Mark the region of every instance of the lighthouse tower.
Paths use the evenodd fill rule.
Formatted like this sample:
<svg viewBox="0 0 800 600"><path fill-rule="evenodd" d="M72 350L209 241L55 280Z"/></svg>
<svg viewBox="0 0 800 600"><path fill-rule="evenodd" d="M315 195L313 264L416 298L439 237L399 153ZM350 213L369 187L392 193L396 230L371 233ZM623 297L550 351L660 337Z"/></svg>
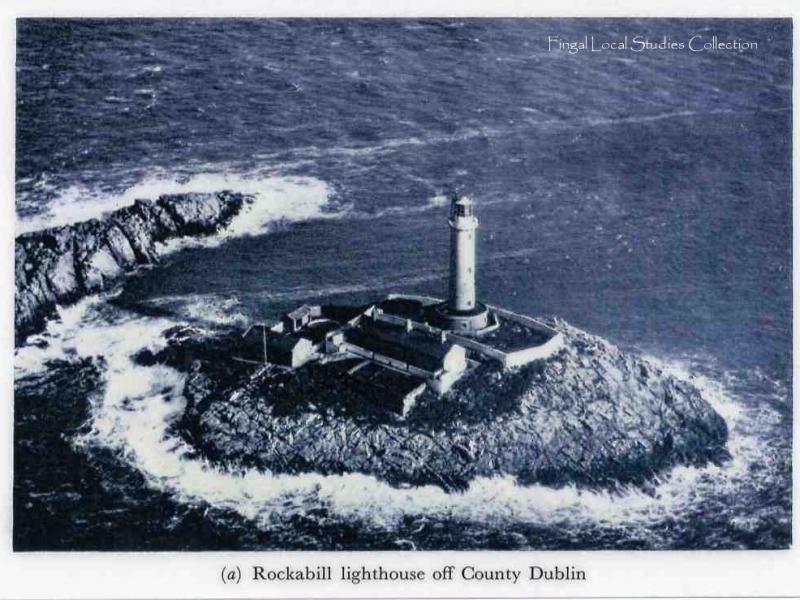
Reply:
<svg viewBox="0 0 800 600"><path fill-rule="evenodd" d="M448 310L455 313L472 311L476 305L475 270L475 236L479 223L474 214L472 200L465 196L453 198L449 223L451 231L450 240L450 261Z"/></svg>
<svg viewBox="0 0 800 600"><path fill-rule="evenodd" d="M447 301L439 307L439 312L445 328L465 333L477 333L488 325L488 312L485 306L476 300L476 232L479 223L474 213L472 200L465 196L454 196L451 204L449 221L450 231L450 258L449 289Z"/></svg>

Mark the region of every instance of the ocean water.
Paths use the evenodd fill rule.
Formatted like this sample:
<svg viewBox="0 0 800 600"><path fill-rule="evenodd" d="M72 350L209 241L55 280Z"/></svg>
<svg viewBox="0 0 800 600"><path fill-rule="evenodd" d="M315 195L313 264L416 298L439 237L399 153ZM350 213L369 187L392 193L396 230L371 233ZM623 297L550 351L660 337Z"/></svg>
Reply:
<svg viewBox="0 0 800 600"><path fill-rule="evenodd" d="M135 273L117 289L59 310L60 318L15 353L14 545L16 549L171 549L786 548L791 542L792 355L791 266L791 23L787 20L20 20L17 29L17 233L91 218L140 198L173 192L229 189L257 194L255 206L214 238L169 244L162 265ZM482 300L534 315L557 315L694 382L730 425L730 460L724 465L673 469L648 488L616 492L520 485L508 477L476 480L464 493L448 494L437 488L393 488L370 477L224 472L200 461L170 428L183 409L182 375L170 369L134 366L131 354L163 343L162 331L180 322L210 327L269 320L301 302L354 302L392 291L445 295L448 241L445 194L456 189L472 195L480 217L478 287ZM686 41L691 35L757 40L757 51L548 53L547 36L614 39L637 35Z"/></svg>

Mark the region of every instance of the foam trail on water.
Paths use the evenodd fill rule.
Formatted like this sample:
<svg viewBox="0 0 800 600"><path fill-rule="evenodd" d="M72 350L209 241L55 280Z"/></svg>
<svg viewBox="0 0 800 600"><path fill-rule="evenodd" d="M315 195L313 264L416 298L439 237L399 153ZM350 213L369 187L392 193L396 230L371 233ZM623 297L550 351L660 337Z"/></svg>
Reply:
<svg viewBox="0 0 800 600"><path fill-rule="evenodd" d="M733 460L723 466L679 467L664 475L650 494L633 487L621 495L568 487L556 489L540 485L520 486L510 477L478 478L462 493L447 493L435 486L394 488L370 476L355 474L328 476L318 474L280 475L250 469L235 473L227 472L193 456L191 449L169 429L182 414L186 403L182 395L184 375L165 366L145 367L134 364L130 357L142 348L157 349L163 345L162 332L176 322L135 316L102 303L86 301L61 314L65 317L47 331L49 347L27 346L18 351L16 367L22 372L59 352L65 357L104 356L106 366L104 394L91 402L91 430L74 441L79 446L109 448L144 474L150 485L188 503L202 503L233 510L267 528L272 514L302 513L313 507L324 507L344 518L392 529L406 516L427 516L483 522L540 523L633 528L639 536L649 536L646 526L682 511L715 489L737 485L759 453L757 441L739 431L740 409L721 384L692 375L683 365L659 362L659 366L693 381L717 410L731 420Z"/></svg>

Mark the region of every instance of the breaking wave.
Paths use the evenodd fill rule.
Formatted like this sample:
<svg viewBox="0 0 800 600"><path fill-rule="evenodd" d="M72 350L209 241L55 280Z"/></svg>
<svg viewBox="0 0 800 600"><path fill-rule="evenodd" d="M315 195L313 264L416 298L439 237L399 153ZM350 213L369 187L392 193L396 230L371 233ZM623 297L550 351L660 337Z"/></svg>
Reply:
<svg viewBox="0 0 800 600"><path fill-rule="evenodd" d="M208 237L188 237L171 240L162 246L161 251L168 252L188 247L208 247L217 246L231 239L262 234L277 225L321 218L333 218L341 215L331 211L326 212L333 192L327 183L319 179L308 177L282 177L272 176L250 180L245 178L222 176L222 181L217 181L217 177L196 176L191 179L200 190L207 191L229 189L236 192L255 195L255 199L252 203L245 205L228 226L215 235Z"/></svg>
<svg viewBox="0 0 800 600"><path fill-rule="evenodd" d="M328 184L316 178L267 175L256 172L249 174L238 174L231 172L209 172L186 176L172 174L156 174L139 181L118 193L111 194L78 185L72 185L58 191L45 210L34 215L19 218L17 222L17 234L70 224L100 217L112 211L131 205L137 199L155 199L164 194L215 192L225 190L254 195L256 200L238 215L222 235L227 238L260 233L269 223L281 220L296 221L323 216L332 192Z"/></svg>

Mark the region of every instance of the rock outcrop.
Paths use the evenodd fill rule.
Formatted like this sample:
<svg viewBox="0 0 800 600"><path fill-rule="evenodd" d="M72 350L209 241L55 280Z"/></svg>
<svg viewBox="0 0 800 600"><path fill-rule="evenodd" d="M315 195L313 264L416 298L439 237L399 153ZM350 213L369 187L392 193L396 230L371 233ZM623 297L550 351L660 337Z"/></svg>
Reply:
<svg viewBox="0 0 800 600"><path fill-rule="evenodd" d="M15 339L18 344L27 336L41 329L58 304L69 304L89 294L106 289L124 274L140 266L155 263L158 259L157 243L180 237L212 234L227 225L252 197L229 192L211 194L185 194L161 196L157 201L137 200L133 205L111 212L103 218L24 234L16 238L15 249Z"/></svg>
<svg viewBox="0 0 800 600"><path fill-rule="evenodd" d="M463 379L446 396L423 395L405 420L381 408L381 398L371 390L361 389L347 374L355 362L346 360L325 365L312 363L293 372L264 369L223 358L235 355L239 336L208 334L186 328L170 332L168 347L156 355L145 353L137 358L142 364L165 363L188 373L184 394L188 401L181 432L205 457L228 468L255 467L276 472L367 473L396 485L434 484L449 490L462 489L478 476L512 475L521 482L611 488L628 483L647 484L656 473L677 464L697 465L726 459L727 425L691 384L674 378L646 360L629 355L601 339L554 320L551 324L566 335L565 347L556 357L509 371L487 363Z"/></svg>

